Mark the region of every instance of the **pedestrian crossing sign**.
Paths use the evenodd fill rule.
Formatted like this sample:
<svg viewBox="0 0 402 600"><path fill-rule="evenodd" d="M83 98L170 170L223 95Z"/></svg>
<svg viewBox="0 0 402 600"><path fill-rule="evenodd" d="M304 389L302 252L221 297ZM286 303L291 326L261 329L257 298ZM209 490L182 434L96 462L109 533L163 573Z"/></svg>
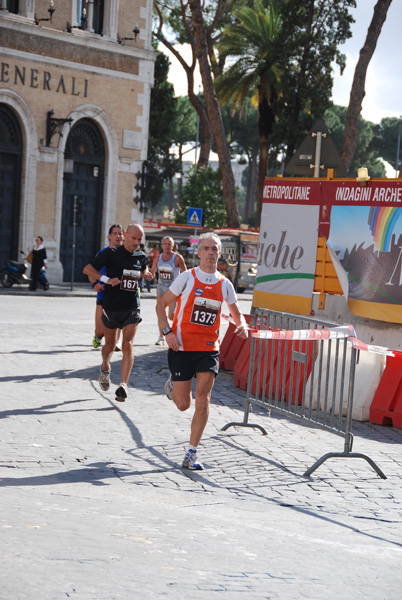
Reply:
<svg viewBox="0 0 402 600"><path fill-rule="evenodd" d="M193 208L188 208L187 224L192 225L196 227L202 225L202 217L203 209Z"/></svg>

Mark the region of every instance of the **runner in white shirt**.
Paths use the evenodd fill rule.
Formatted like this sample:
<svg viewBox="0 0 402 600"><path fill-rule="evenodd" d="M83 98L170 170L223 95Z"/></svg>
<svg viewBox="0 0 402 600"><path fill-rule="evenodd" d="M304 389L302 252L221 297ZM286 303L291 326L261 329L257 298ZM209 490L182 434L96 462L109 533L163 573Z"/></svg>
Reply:
<svg viewBox="0 0 402 600"><path fill-rule="evenodd" d="M247 325L238 305L236 296L232 283L217 271L217 264L221 251L221 243L219 237L211 232L200 237L198 245L198 254L201 266L181 274L159 300L156 308L159 324L169 346L168 361L171 374L165 386L166 395L174 401L179 410L184 411L190 407L192 398L191 389L193 376L196 376L195 411L192 419L190 441L182 466L194 470L200 470L204 468L197 456L197 449L208 420L210 399L215 377L219 369L219 330L221 309L223 301L227 302L229 311L237 326L236 334L245 339L248 337ZM170 328L166 314L166 307L177 302L172 328Z"/></svg>

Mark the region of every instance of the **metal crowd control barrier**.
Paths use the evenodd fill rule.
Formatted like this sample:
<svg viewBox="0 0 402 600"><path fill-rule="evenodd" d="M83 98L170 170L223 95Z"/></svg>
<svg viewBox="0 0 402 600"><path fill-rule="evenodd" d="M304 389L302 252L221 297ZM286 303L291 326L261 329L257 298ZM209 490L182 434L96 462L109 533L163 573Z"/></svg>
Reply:
<svg viewBox="0 0 402 600"><path fill-rule="evenodd" d="M261 425L248 423L252 405L277 412L306 424L332 432L344 438L344 451L326 453L303 474L309 477L326 459L338 457L365 459L382 479L386 479L385 475L371 458L364 454L352 452L353 440L351 428L355 372L358 357L356 349L345 338L329 339L293 339L287 340L252 338L250 353L250 364L243 422L231 422L222 427L223 432L233 426L239 426L257 428L266 436L266 431ZM324 329L338 327L338 324L313 319L305 316L262 309L256 309L251 326L260 331L269 330L299 330Z"/></svg>

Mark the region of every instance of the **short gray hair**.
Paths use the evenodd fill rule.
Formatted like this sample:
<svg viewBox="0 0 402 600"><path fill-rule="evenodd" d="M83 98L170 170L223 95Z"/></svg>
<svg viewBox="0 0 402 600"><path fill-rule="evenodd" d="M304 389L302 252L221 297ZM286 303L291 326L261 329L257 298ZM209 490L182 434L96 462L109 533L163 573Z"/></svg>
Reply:
<svg viewBox="0 0 402 600"><path fill-rule="evenodd" d="M219 251L221 251L221 241L218 235L212 232L208 232L203 234L199 237L198 244L198 250L200 250L201 249L203 240L207 239L211 239L215 241L217 243Z"/></svg>

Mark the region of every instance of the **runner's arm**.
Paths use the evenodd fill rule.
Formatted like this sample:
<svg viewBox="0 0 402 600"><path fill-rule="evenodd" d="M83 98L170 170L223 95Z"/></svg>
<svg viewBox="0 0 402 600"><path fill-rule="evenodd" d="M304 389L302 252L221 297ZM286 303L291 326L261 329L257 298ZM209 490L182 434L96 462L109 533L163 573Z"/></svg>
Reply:
<svg viewBox="0 0 402 600"><path fill-rule="evenodd" d="M181 273L187 270L187 267L184 260L183 256L178 253L177 253L175 261L175 266L179 268ZM177 264L176 262L177 260Z"/></svg>
<svg viewBox="0 0 402 600"><path fill-rule="evenodd" d="M102 274L98 271L89 263L83 269L83 273L88 276L89 279L98 280L113 287L121 283L120 279L116 277L111 279L106 277L108 276ZM101 278L104 277L104 279Z"/></svg>
<svg viewBox="0 0 402 600"><path fill-rule="evenodd" d="M177 301L177 296L168 289L163 295L159 297L156 306L156 312L158 320L159 326L162 330L169 326L169 324L166 313L166 307L173 303ZM172 350L177 351L179 350L179 341L173 331L164 336L168 345Z"/></svg>
<svg viewBox="0 0 402 600"><path fill-rule="evenodd" d="M240 337L247 340L248 334L248 330L246 321L243 315L240 310L237 300L235 303L228 305L229 311L237 327L235 333Z"/></svg>
<svg viewBox="0 0 402 600"><path fill-rule="evenodd" d="M158 260L154 260L151 267L150 271L153 277L154 277L157 270L158 264Z"/></svg>

